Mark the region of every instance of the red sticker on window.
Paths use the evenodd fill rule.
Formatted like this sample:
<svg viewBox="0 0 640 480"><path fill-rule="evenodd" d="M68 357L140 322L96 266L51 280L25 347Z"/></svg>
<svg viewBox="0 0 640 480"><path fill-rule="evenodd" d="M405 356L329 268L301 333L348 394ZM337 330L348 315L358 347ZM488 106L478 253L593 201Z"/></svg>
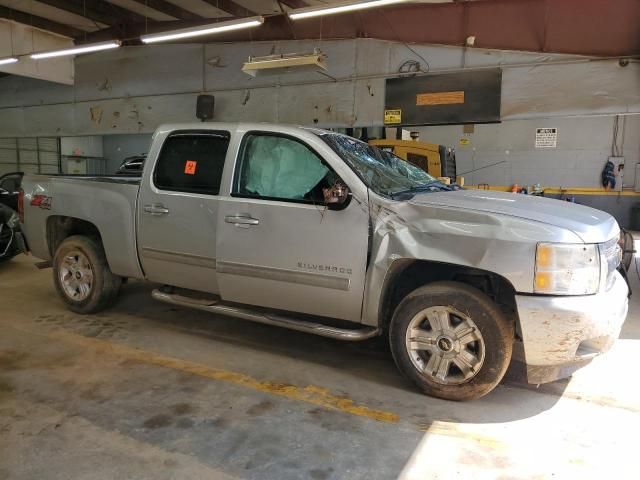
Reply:
<svg viewBox="0 0 640 480"><path fill-rule="evenodd" d="M187 160L185 164L184 173L190 175L195 175L197 166L197 161L189 160Z"/></svg>

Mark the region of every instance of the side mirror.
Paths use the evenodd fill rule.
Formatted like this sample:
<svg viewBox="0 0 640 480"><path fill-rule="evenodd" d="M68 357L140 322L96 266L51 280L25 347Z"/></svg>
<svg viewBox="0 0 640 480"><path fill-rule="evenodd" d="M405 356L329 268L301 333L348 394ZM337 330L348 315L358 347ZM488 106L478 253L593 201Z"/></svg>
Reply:
<svg viewBox="0 0 640 480"><path fill-rule="evenodd" d="M346 208L350 202L352 197L352 193L346 185L340 181L331 187L323 189L325 204L328 210L333 210L337 211Z"/></svg>

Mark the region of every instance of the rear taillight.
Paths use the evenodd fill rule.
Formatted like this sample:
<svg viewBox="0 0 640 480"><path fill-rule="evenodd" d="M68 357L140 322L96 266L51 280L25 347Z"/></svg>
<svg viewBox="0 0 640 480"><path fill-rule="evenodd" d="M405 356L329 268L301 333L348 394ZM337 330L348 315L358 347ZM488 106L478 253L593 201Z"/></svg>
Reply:
<svg viewBox="0 0 640 480"><path fill-rule="evenodd" d="M24 224L24 190L21 188L19 191L18 196L18 200L17 204L18 210L19 219L21 224Z"/></svg>

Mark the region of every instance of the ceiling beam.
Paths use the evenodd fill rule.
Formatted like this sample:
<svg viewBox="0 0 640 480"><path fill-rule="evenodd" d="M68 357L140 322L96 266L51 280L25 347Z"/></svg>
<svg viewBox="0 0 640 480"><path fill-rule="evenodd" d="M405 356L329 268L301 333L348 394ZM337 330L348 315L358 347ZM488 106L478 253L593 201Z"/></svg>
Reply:
<svg viewBox="0 0 640 480"><path fill-rule="evenodd" d="M355 14L333 15L303 22L290 22L285 15L267 16L264 25L255 29L239 30L193 39L194 43L221 42L245 42L291 40L343 39L364 37L413 44L427 44L464 45L469 32L476 35L476 48L529 51L540 51L541 45L540 39L546 36L545 51L559 53L599 56L639 56L640 50L637 20L640 16L640 2L636 0L615 0L619 8L606 10L606 23L599 18L604 14L596 0L565 0L553 3L554 7L548 10L546 0L494 0L432 4L402 4L382 10L364 11ZM170 30L211 23L211 19L201 19L197 22L188 21L151 22L125 25L125 34L116 37L116 29L112 28L86 34L85 41L95 42L112 38L135 39L141 34ZM469 9L468 30L464 28L465 7ZM392 30L388 25L402 25ZM495 9L497 2L505 8ZM361 17L361 22L356 22L354 17ZM411 55L407 49L407 59Z"/></svg>
<svg viewBox="0 0 640 480"><path fill-rule="evenodd" d="M4 18L10 20L23 24L71 38L78 37L84 34L85 32L79 29L52 21L48 19L6 7L0 5L0 18Z"/></svg>
<svg viewBox="0 0 640 480"><path fill-rule="evenodd" d="M235 17L240 17L253 16L258 14L242 6L231 0L201 0Z"/></svg>
<svg viewBox="0 0 640 480"><path fill-rule="evenodd" d="M164 0L133 0L138 3L180 20L195 20L202 19L203 17L181 7L177 5Z"/></svg>
<svg viewBox="0 0 640 480"><path fill-rule="evenodd" d="M64 11L75 14L106 25L112 26L119 23L126 22L137 22L144 21L144 16L134 13L110 3L102 0L94 0L90 2L86 2L82 0L37 0L40 2Z"/></svg>
<svg viewBox="0 0 640 480"><path fill-rule="evenodd" d="M304 8L309 6L309 4L302 0L279 0L279 2L284 4L293 9Z"/></svg>
<svg viewBox="0 0 640 480"><path fill-rule="evenodd" d="M191 20L150 21L146 22L129 23L106 28L92 32L83 32L76 39L76 43L91 43L105 41L116 38L125 39L125 45L137 45L141 44L138 38L142 35L164 32L179 29L212 24L212 20L207 18L201 18L197 21Z"/></svg>

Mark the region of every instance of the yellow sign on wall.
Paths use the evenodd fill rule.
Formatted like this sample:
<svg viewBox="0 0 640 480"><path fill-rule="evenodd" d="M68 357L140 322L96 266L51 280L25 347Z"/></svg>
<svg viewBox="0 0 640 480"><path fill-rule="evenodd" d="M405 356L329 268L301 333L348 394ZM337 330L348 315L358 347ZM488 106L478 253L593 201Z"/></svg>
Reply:
<svg viewBox="0 0 640 480"><path fill-rule="evenodd" d="M384 124L400 124L402 120L402 110L400 109L395 109L391 110L385 110L384 113Z"/></svg>
<svg viewBox="0 0 640 480"><path fill-rule="evenodd" d="M460 138L459 140L459 144L463 146L469 145L471 143L469 138Z"/></svg>

